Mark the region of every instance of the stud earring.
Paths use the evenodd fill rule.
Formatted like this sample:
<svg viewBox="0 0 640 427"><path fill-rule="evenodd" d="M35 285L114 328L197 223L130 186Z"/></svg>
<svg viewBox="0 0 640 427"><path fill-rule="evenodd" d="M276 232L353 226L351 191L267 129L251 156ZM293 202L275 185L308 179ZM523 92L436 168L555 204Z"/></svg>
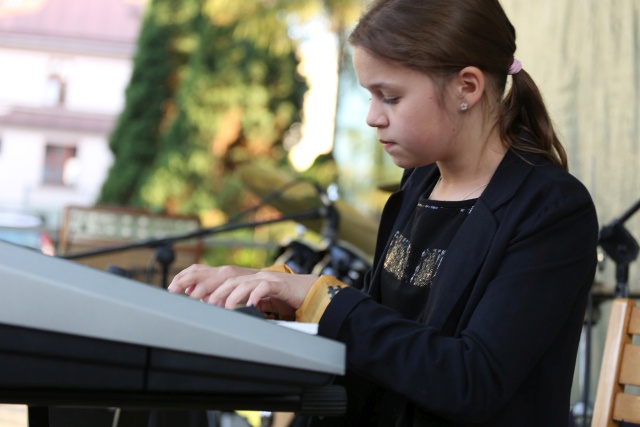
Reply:
<svg viewBox="0 0 640 427"><path fill-rule="evenodd" d="M460 103L459 107L460 111L465 111L469 108L469 104L465 101L464 101Z"/></svg>

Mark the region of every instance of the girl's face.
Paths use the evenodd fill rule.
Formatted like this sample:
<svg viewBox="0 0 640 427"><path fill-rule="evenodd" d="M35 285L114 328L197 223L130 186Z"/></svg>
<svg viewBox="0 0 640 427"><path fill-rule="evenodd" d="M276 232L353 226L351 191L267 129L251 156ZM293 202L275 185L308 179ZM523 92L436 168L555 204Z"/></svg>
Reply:
<svg viewBox="0 0 640 427"><path fill-rule="evenodd" d="M423 73L380 58L361 47L355 47L353 59L354 66L359 82L371 95L370 108L366 120L368 125L376 128L378 138L396 165L403 168L413 168L439 161L449 160L457 152L456 136L458 132L457 109L463 98L456 98L449 85L442 94L431 78Z"/></svg>

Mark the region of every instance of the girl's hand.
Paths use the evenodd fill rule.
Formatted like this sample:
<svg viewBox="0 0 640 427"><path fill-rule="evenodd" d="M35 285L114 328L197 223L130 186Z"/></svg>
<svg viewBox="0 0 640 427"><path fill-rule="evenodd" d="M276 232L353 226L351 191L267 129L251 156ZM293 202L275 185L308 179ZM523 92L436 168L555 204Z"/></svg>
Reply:
<svg viewBox="0 0 640 427"><path fill-rule="evenodd" d="M175 293L183 292L192 297L218 306L233 308L239 304L244 305L252 305L263 312L277 313L282 316L291 316L302 303L309 290L318 277L311 275L299 275L258 270L234 266L213 267L195 264L179 273L168 287L169 291Z"/></svg>

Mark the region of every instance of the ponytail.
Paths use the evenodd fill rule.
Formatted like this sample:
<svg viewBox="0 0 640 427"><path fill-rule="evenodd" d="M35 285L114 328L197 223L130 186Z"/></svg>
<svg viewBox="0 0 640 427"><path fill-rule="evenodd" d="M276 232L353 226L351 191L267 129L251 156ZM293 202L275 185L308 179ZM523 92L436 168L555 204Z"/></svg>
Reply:
<svg viewBox="0 0 640 427"><path fill-rule="evenodd" d="M499 128L502 139L509 142L512 147L521 151L541 154L553 162L560 165L566 170L568 166L566 153L555 132L541 94L535 83L526 71L522 70L512 75L512 84L509 91L502 101L499 120Z"/></svg>

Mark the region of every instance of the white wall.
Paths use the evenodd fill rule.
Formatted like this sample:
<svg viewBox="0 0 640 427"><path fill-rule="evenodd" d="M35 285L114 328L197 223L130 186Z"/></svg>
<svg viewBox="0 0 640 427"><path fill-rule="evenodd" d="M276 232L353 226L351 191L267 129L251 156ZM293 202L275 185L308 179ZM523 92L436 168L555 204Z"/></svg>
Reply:
<svg viewBox="0 0 640 427"><path fill-rule="evenodd" d="M100 58L96 57L78 57L72 61L69 72L68 96L66 105L68 109L102 113L117 113L124 107L124 91L129 80L131 72L131 65L129 60Z"/></svg>
<svg viewBox="0 0 640 427"><path fill-rule="evenodd" d="M131 73L131 61L126 59L103 58L86 56L84 57L61 54L0 48L0 105L17 105L33 107L47 106L45 101L49 75L57 71L67 79L67 92L65 108L72 111L76 111L117 114L124 106L124 91Z"/></svg>
<svg viewBox="0 0 640 427"><path fill-rule="evenodd" d="M20 208L40 211L46 215L50 226L57 227L64 207L68 205L89 205L94 204L113 159L105 137L56 132L42 132L11 129L1 130L2 146L0 150L0 207ZM42 178L45 153L47 143L59 145L71 145L77 147L77 172L73 185L66 187L43 185Z"/></svg>
<svg viewBox="0 0 640 427"><path fill-rule="evenodd" d="M10 125L2 125L0 131L0 207L34 209L45 213L49 219L49 227L57 228L65 205L94 205L113 158L108 146L108 135L104 135L31 128L20 128ZM59 108L69 111L117 116L124 105L124 94L132 69L131 61L126 58L102 58L95 56L83 56L61 55L53 53L0 48L0 115L13 107L47 108L46 97L48 77L52 72L60 72L67 81L65 104ZM67 187L45 186L41 184L46 146L50 144L75 146L77 150L77 173L74 185Z"/></svg>
<svg viewBox="0 0 640 427"><path fill-rule="evenodd" d="M45 154L42 136L36 133L17 130L4 130L0 136L1 140L0 157L0 205L14 207L24 206L28 204L29 194L31 190L39 186Z"/></svg>
<svg viewBox="0 0 640 427"><path fill-rule="evenodd" d="M21 51L10 49L0 49L0 105L9 105L38 106L43 105L48 64L48 59L46 54L29 51Z"/></svg>

